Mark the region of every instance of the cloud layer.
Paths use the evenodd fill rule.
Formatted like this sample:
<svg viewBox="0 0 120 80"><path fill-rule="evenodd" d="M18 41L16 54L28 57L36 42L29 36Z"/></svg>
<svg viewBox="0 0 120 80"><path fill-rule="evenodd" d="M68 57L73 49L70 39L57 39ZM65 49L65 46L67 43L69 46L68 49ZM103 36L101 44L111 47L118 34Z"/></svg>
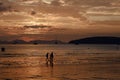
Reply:
<svg viewBox="0 0 120 80"><path fill-rule="evenodd" d="M107 35L120 36L120 22L119 24L120 18L120 4L119 6L120 0L74 0L0 0L0 32L5 35L4 38L1 34L1 39L5 39L9 37L10 38L9 36L13 36L12 39L15 38L22 38L26 39L25 36L26 37L30 37L28 38L27 39L33 39L36 38L32 36L35 36L42 35L42 39L53 39L57 36L56 35L62 36L59 38L62 40L67 40L81 37L99 35ZM96 32L91 32L91 30L93 30ZM107 30L110 29L110 31ZM41 37L38 38L41 39Z"/></svg>

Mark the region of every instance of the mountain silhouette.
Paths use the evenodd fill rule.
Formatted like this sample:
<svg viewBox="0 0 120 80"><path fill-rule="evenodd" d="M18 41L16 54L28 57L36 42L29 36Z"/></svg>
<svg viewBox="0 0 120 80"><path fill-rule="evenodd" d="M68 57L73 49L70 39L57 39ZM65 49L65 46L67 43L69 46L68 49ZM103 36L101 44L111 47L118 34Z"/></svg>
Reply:
<svg viewBox="0 0 120 80"><path fill-rule="evenodd" d="M26 41L22 40L14 40L8 43L17 44L23 44L28 43Z"/></svg>
<svg viewBox="0 0 120 80"><path fill-rule="evenodd" d="M49 40L51 41L43 40L32 40L34 41L30 41L29 43L34 44L56 44L56 42L59 44L64 44L64 42L57 40Z"/></svg>
<svg viewBox="0 0 120 80"><path fill-rule="evenodd" d="M120 37L115 37L103 36L99 36L97 37L91 37L80 39L70 41L69 44L120 44Z"/></svg>
<svg viewBox="0 0 120 80"><path fill-rule="evenodd" d="M57 44L55 43L59 44L63 44L66 43L59 40L34 40L27 42L23 40L15 39L17 40L7 41L0 41L0 44Z"/></svg>

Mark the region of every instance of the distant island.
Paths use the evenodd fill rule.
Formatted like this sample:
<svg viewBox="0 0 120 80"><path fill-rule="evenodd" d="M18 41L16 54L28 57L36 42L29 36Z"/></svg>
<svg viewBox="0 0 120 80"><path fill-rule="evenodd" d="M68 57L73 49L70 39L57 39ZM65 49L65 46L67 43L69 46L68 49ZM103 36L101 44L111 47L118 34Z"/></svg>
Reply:
<svg viewBox="0 0 120 80"><path fill-rule="evenodd" d="M34 45L39 44L64 44L66 43L58 40L34 40L27 42L23 40L13 40L11 41L0 41L0 44L36 44Z"/></svg>
<svg viewBox="0 0 120 80"><path fill-rule="evenodd" d="M120 37L115 37L103 36L99 36L97 37L91 37L80 39L70 41L69 44L120 44Z"/></svg>
<svg viewBox="0 0 120 80"><path fill-rule="evenodd" d="M72 40L68 42L64 42L59 40L33 40L28 42L23 40L19 40L5 41L1 41L0 39L0 44L35 44L33 45L42 44L77 44L75 45L82 44L120 44L120 37L115 37L103 36L99 36L97 37L89 37L81 39Z"/></svg>

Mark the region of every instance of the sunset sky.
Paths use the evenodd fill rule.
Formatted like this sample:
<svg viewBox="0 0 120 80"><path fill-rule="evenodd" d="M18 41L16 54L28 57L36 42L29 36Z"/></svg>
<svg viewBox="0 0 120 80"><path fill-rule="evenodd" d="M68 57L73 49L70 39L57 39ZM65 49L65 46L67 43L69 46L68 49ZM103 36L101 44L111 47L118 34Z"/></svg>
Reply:
<svg viewBox="0 0 120 80"><path fill-rule="evenodd" d="M58 39L63 41L67 41L91 36L115 36L120 37L120 0L0 0L0 40L7 40L22 39L28 41L36 39L43 40L51 40Z"/></svg>

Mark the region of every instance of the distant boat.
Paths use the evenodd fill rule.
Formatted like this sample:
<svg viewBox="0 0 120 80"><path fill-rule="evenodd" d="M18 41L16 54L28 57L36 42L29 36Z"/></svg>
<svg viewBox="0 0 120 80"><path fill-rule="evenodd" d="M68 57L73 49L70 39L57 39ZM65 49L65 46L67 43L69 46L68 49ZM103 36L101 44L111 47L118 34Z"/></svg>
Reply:
<svg viewBox="0 0 120 80"><path fill-rule="evenodd" d="M55 44L58 44L58 41L55 41Z"/></svg>
<svg viewBox="0 0 120 80"><path fill-rule="evenodd" d="M5 52L5 48L3 46L1 49L2 52Z"/></svg>
<svg viewBox="0 0 120 80"><path fill-rule="evenodd" d="M32 44L37 45L39 43L34 43Z"/></svg>
<svg viewBox="0 0 120 80"><path fill-rule="evenodd" d="M75 45L79 45L79 43L75 43Z"/></svg>

